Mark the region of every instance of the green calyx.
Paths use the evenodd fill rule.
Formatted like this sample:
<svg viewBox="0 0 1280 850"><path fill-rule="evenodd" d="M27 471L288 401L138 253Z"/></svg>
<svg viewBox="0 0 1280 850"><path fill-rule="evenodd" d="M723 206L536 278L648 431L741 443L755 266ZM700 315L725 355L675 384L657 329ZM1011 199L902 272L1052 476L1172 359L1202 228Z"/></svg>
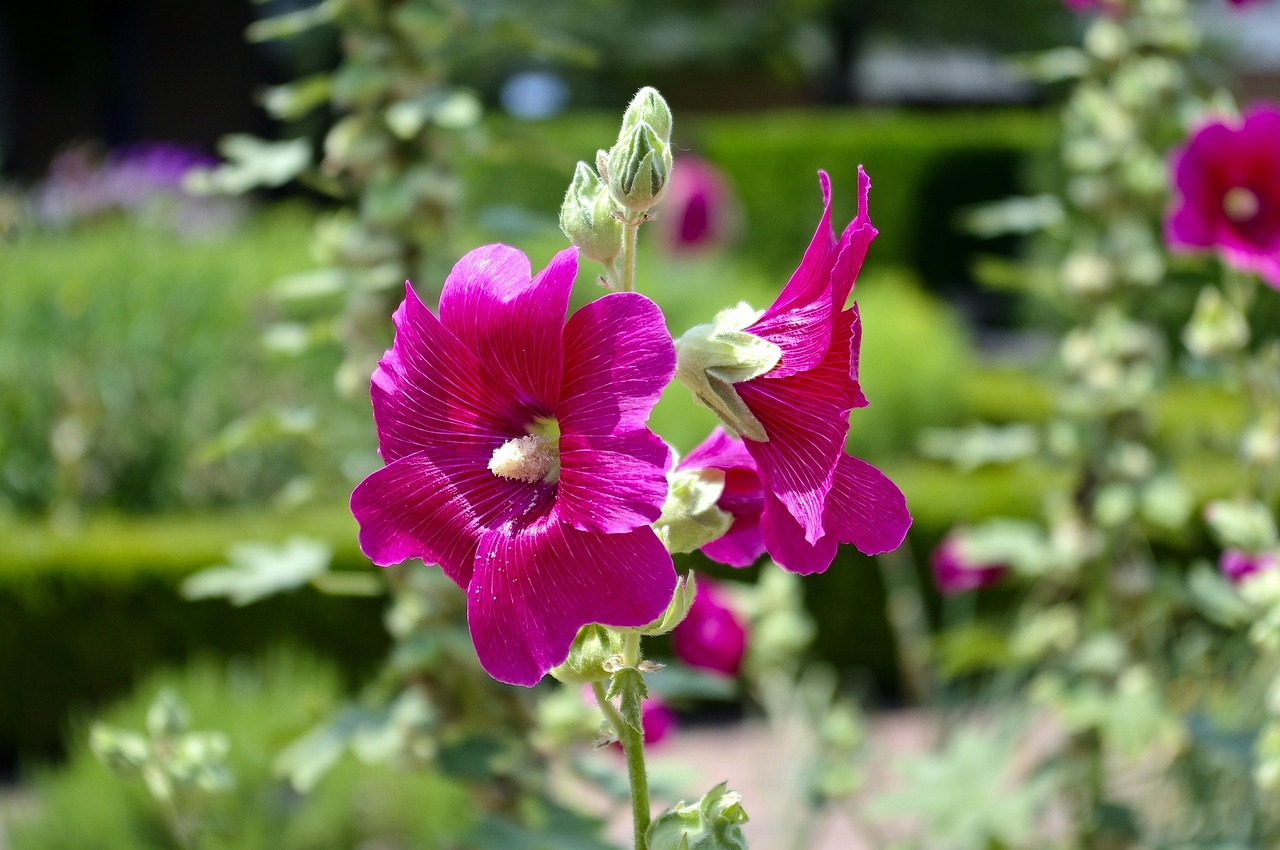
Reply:
<svg viewBox="0 0 1280 850"><path fill-rule="evenodd" d="M747 843L739 826L750 819L742 806L740 794L727 790L727 783L721 783L709 791L701 800L694 804L681 803L657 816L651 824L647 834L648 850L746 850Z"/></svg>
<svg viewBox="0 0 1280 850"><path fill-rule="evenodd" d="M676 340L677 360L676 377L692 392L697 400L717 414L724 424L742 437L759 442L767 442L769 438L765 429L736 391L733 385L764 375L778 364L782 353L779 346L743 330L758 319L759 315L744 303L718 313L713 323L696 326Z"/></svg>
<svg viewBox="0 0 1280 850"><path fill-rule="evenodd" d="M563 663L549 671L553 677L564 684L577 685L610 680L612 674L611 670L606 670L606 661L620 655L623 649L623 640L620 633L596 624L590 624L580 629L571 647L568 657Z"/></svg>
<svg viewBox="0 0 1280 850"><path fill-rule="evenodd" d="M659 518L652 526L669 553L691 552L724 535L732 524L733 516L717 507L717 503L724 490L725 476L721 469L708 468L702 469L674 471L668 474L669 491Z"/></svg>
<svg viewBox="0 0 1280 850"><path fill-rule="evenodd" d="M621 252L623 239L622 211L593 169L586 162L579 162L560 211L560 227L572 244L578 247L587 258L605 265L611 264Z"/></svg>
<svg viewBox="0 0 1280 850"><path fill-rule="evenodd" d="M661 95L655 88L646 86L640 89L629 104L624 114L619 139L623 138L628 132L641 123L647 123L665 146L670 144L673 116L669 106Z"/></svg>
<svg viewBox="0 0 1280 850"><path fill-rule="evenodd" d="M669 633L685 619L696 595L696 581L693 573L689 572L686 576L679 576L672 600L662 616L646 625L635 629L621 629L620 632L634 632L644 636L655 636Z"/></svg>
<svg viewBox="0 0 1280 850"><path fill-rule="evenodd" d="M610 193L616 202L633 213L643 213L657 204L666 190L673 165L669 146L647 122L640 121L622 134L608 154L606 178Z"/></svg>

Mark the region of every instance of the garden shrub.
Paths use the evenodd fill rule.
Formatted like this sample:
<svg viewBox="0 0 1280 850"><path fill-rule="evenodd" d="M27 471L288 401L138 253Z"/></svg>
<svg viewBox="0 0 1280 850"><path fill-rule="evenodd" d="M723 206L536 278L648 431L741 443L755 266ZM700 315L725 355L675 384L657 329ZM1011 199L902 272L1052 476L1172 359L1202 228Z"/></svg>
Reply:
<svg viewBox="0 0 1280 850"><path fill-rule="evenodd" d="M476 824L470 796L460 784L428 771L398 771L385 766L360 765L349 759L338 766L310 796L300 796L272 773L272 761L282 749L330 714L340 704L343 688L337 669L295 648L225 663L203 660L177 671L152 673L128 698L101 714L98 720L122 728L142 729L148 705L162 688L172 688L189 710L193 729L225 731L230 740L228 764L234 779L233 789L210 802L209 832L201 837L200 847L275 850L322 850L362 846L372 837L427 849L471 846L461 840ZM31 781L39 802L33 816L14 820L6 844L15 850L105 847L156 850L173 846L159 808L140 783L123 782L89 752L87 726L78 720L69 730L69 757L65 766L37 771Z"/></svg>

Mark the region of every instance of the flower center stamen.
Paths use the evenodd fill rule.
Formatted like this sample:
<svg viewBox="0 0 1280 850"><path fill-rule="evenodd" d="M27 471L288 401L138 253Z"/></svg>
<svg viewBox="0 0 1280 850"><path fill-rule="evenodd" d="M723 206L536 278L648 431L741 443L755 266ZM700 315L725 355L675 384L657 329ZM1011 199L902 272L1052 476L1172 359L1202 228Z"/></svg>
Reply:
<svg viewBox="0 0 1280 850"><path fill-rule="evenodd" d="M1258 196L1249 189L1241 186L1237 186L1230 189L1224 194L1222 203L1224 211L1228 218L1237 223L1244 223L1250 221L1258 214L1260 207Z"/></svg>
<svg viewBox="0 0 1280 850"><path fill-rule="evenodd" d="M558 479L560 467L558 441L542 435L532 435L509 440L495 450L488 464L488 469L497 476L527 483L553 482Z"/></svg>

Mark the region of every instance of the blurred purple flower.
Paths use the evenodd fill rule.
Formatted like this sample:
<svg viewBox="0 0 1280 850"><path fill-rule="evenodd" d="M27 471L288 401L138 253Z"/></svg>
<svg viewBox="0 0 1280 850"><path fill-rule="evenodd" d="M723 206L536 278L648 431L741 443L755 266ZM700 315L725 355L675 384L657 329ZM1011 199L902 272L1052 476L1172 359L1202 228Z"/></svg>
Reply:
<svg viewBox="0 0 1280 850"><path fill-rule="evenodd" d="M1249 553L1243 550L1235 548L1228 548L1221 553L1219 560L1219 568L1224 577L1235 583L1240 583L1250 576L1260 572L1272 570L1280 566L1280 558L1273 552Z"/></svg>
<svg viewBox="0 0 1280 850"><path fill-rule="evenodd" d="M1166 239L1174 249L1217 249L1228 265L1259 274L1271 287L1280 288L1280 107L1264 103L1249 110L1241 122L1212 121L1195 132L1186 144L1174 151L1169 160L1176 196L1165 225Z"/></svg>
<svg viewBox="0 0 1280 850"><path fill-rule="evenodd" d="M737 209L727 180L714 165L698 157L687 154L675 159L667 191L657 211L659 228L668 246L675 252L693 252L721 245L727 241L736 226Z"/></svg>
<svg viewBox="0 0 1280 850"><path fill-rule="evenodd" d="M965 555L962 534L953 531L938 544L931 554L930 561L936 585L941 593L948 595L957 595L999 582L1009 572L1006 565L973 562Z"/></svg>
<svg viewBox="0 0 1280 850"><path fill-rule="evenodd" d="M672 632L672 647L677 657L691 666L710 670L732 676L737 674L746 648L747 629L728 603L721 587L708 579L698 579L697 593L686 617Z"/></svg>
<svg viewBox="0 0 1280 850"><path fill-rule="evenodd" d="M78 145L59 154L51 163L48 176L34 191L36 214L46 222L63 224L109 212L136 210L158 197L184 197L183 180L189 170L216 166L217 159L198 148L169 142L149 142L119 148L103 156L91 145Z"/></svg>
<svg viewBox="0 0 1280 850"><path fill-rule="evenodd" d="M766 551L760 528L760 520L764 505L764 491L755 461L740 439L732 437L720 426L716 426L707 439L679 462L677 469L719 469L725 473L725 488L716 505L734 519L727 533L700 548L704 555L717 562L736 567L749 567Z"/></svg>
<svg viewBox="0 0 1280 850"><path fill-rule="evenodd" d="M467 591L468 621L480 663L495 680L529 686L566 658L575 635L586 623L638 628L662 616L672 598L677 580L670 556L651 528L666 497L670 450L644 423L675 368L674 348L657 305L635 292L607 294L564 319L577 269L577 249L562 250L534 280L526 255L504 244L473 249L457 263L444 284L436 318L406 283L406 298L395 314L396 337L372 377L371 392L380 453L387 465L367 476L350 497L363 551L376 565L391 565L414 557L439 564L448 577Z"/></svg>

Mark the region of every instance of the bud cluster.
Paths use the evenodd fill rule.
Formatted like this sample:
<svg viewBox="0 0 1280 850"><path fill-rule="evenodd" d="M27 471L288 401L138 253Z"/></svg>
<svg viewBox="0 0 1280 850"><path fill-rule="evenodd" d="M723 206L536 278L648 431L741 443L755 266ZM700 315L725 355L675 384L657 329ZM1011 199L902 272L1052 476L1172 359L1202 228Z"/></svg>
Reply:
<svg viewBox="0 0 1280 850"><path fill-rule="evenodd" d="M643 220L644 214L659 202L669 183L672 166L670 143L672 116L669 107L657 90L646 86L637 93L626 110L617 141L610 150L597 152L595 168L585 162L579 162L560 211L560 225L566 236L589 258L610 268L623 250L623 223L634 225Z"/></svg>

